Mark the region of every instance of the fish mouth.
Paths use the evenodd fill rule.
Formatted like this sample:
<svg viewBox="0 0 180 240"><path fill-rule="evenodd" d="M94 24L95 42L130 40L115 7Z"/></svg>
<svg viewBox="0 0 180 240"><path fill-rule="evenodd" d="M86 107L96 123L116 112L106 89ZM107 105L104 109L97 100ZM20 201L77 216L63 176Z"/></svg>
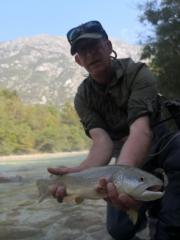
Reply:
<svg viewBox="0 0 180 240"><path fill-rule="evenodd" d="M144 201L149 201L156 200L160 198L164 195L165 191L164 190L164 186L162 185L152 185L148 187L142 192L141 197L141 199Z"/></svg>
<svg viewBox="0 0 180 240"><path fill-rule="evenodd" d="M151 191L158 192L163 190L165 188L163 186L159 185L154 185L152 186L148 186L150 187L146 188L146 191Z"/></svg>
<svg viewBox="0 0 180 240"><path fill-rule="evenodd" d="M164 189L164 185L162 181L160 179L159 181L153 184L154 183L150 183L147 185L143 184L135 189L135 191L133 191L135 194L136 199L142 201L151 201L159 199L163 196L165 192Z"/></svg>

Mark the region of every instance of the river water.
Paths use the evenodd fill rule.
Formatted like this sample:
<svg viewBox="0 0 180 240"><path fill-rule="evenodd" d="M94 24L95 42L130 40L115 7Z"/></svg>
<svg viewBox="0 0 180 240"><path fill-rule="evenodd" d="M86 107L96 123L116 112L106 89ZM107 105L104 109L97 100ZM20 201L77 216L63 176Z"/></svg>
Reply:
<svg viewBox="0 0 180 240"><path fill-rule="evenodd" d="M84 155L80 156L49 159L40 159L21 161L15 161L11 160L5 161L0 161L0 175L13 176L21 176L19 182L0 184L0 240L50 240L97 240L101 239L106 240L112 240L106 230L106 208L105 201L101 200L95 201L91 200L87 200L78 205L63 203L58 203L54 198L48 199L41 203L38 202L38 192L35 184L37 179L48 176L47 167L64 166L62 165L68 166L77 165L84 159Z"/></svg>

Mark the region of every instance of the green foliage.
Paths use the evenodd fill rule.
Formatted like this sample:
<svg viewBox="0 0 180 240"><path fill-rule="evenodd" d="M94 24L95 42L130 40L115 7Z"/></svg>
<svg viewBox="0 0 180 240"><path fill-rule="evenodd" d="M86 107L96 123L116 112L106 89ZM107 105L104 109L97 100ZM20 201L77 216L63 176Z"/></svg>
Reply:
<svg viewBox="0 0 180 240"><path fill-rule="evenodd" d="M180 94L180 31L180 0L164 0L160 1L154 0L150 0L143 6L144 10L143 16L141 17L141 21L150 24L153 28L154 32L147 37L146 42L142 56L142 59L151 58L151 66L153 70L158 76L159 81L158 82L161 92L168 96L174 97L178 97Z"/></svg>
<svg viewBox="0 0 180 240"><path fill-rule="evenodd" d="M83 150L87 148L89 144L89 140L85 135L80 123L78 117L75 112L73 106L69 103L64 104L60 110L53 106L39 105L26 105L22 103L20 99L15 92L11 92L4 89L0 89L0 109L1 113L0 124L0 155L12 154L16 154L38 152L51 152L64 151Z"/></svg>

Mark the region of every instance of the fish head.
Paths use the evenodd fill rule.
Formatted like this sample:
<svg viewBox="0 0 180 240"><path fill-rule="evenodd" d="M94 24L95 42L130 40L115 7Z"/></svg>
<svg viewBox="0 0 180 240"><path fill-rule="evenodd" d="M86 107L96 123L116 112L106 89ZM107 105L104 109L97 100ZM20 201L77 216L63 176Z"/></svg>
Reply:
<svg viewBox="0 0 180 240"><path fill-rule="evenodd" d="M155 176L147 172L137 168L131 167L125 167L123 171L120 174L116 173L116 186L118 190L118 187L120 192L124 192L133 197L134 199L142 201L149 201L156 200L162 197L164 193L162 190L163 186L163 181L158 178Z"/></svg>

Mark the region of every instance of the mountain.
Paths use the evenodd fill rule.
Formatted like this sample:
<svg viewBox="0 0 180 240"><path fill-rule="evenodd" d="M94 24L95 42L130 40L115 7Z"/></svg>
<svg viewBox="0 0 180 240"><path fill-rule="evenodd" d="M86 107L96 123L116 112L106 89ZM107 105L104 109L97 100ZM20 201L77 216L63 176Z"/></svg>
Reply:
<svg viewBox="0 0 180 240"><path fill-rule="evenodd" d="M44 104L48 103L59 106L68 100L72 101L77 88L80 83L87 74L84 70L75 63L73 58L70 54L69 49L69 45L67 41L64 37L43 35L38 35L40 36L21 38L12 41L0 42L0 87L7 88L13 90L15 90L24 102L33 104L37 103ZM138 60L141 52L141 46L132 45L116 40L112 40L113 46L118 54L118 57L132 57L135 61Z"/></svg>

